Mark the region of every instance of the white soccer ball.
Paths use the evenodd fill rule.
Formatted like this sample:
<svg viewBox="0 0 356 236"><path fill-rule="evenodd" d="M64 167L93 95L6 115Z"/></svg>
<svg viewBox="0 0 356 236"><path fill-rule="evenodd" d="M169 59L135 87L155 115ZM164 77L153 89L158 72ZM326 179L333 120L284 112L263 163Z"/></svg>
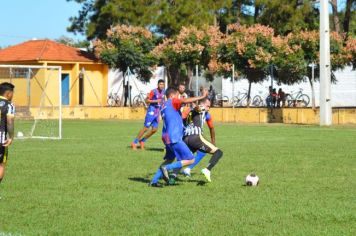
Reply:
<svg viewBox="0 0 356 236"><path fill-rule="evenodd" d="M18 132L17 133L17 137L22 138L20 137L24 137L24 134L20 131Z"/></svg>
<svg viewBox="0 0 356 236"><path fill-rule="evenodd" d="M259 177L254 173L250 173L252 174L247 175L245 179L245 182L247 186L257 186L259 183Z"/></svg>

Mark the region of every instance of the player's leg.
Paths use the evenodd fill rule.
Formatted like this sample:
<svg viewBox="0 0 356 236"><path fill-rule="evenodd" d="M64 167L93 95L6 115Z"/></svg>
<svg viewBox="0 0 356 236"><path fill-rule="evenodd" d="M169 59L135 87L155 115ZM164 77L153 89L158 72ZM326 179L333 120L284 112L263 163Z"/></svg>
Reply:
<svg viewBox="0 0 356 236"><path fill-rule="evenodd" d="M177 161L170 164L161 166L161 168L163 175L164 180L168 183L169 179L169 176L168 171L170 170L179 169L183 167L191 164L194 163L194 156L187 145L182 141L173 144L169 144L174 152Z"/></svg>
<svg viewBox="0 0 356 236"><path fill-rule="evenodd" d="M149 185L149 186L154 187L160 187L162 186L158 183L159 179L161 179L163 175L160 167L164 165L164 166L169 164L173 162L175 158L175 155L172 149L167 145L166 146L166 153L164 157L164 161L160 166L153 177Z"/></svg>
<svg viewBox="0 0 356 236"><path fill-rule="evenodd" d="M202 173L209 182L211 182L211 171L214 167L219 161L222 157L223 156L223 152L218 148L214 145L208 141L204 139L204 137L200 135L200 139L203 143L204 145L202 148L202 150L212 154L212 156L206 168L202 169Z"/></svg>
<svg viewBox="0 0 356 236"><path fill-rule="evenodd" d="M191 175L191 169L199 163L203 158L206 154L202 151L199 151L203 145L202 141L200 139L199 135L189 135L184 138L184 141L192 152L195 153L198 151L198 152L195 156L195 160L193 164L189 165L188 167L183 170L183 174L184 174L188 177L192 176Z"/></svg>
<svg viewBox="0 0 356 236"><path fill-rule="evenodd" d="M0 185L4 177L5 173L5 167L8 155L7 152L7 148L6 148L2 146L0 148ZM1 200L1 195L0 198Z"/></svg>
<svg viewBox="0 0 356 236"><path fill-rule="evenodd" d="M159 115L154 119L152 120L151 124L150 124L152 128L150 129L140 141L141 149L144 149L145 142L146 142L148 138L149 138L158 131L159 119Z"/></svg>
<svg viewBox="0 0 356 236"><path fill-rule="evenodd" d="M147 112L146 117L145 115L144 127L140 130L138 134L134 140L131 144L133 150L136 150L139 142L143 136L149 129L154 118L150 113L151 112Z"/></svg>

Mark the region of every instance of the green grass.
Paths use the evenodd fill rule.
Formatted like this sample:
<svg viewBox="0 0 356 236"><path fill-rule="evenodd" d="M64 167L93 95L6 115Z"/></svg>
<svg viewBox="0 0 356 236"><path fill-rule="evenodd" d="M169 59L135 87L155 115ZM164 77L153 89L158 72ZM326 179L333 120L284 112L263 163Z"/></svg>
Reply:
<svg viewBox="0 0 356 236"><path fill-rule="evenodd" d="M0 187L0 235L207 235L356 235L356 127L340 127L322 128L315 126L255 125L216 124L217 134L217 144L224 152L223 158L213 171L213 183L198 185L204 178L198 172L208 161L208 156L197 169L191 180L182 179L178 186L166 187L159 189L147 187L147 183L161 162L163 154L160 133L147 142L147 151L130 151L128 144L141 126L141 122L105 121L64 121L64 139L60 141L26 140L17 140L11 148L6 177ZM243 187L243 179L249 172L256 172L260 178L260 187Z"/></svg>

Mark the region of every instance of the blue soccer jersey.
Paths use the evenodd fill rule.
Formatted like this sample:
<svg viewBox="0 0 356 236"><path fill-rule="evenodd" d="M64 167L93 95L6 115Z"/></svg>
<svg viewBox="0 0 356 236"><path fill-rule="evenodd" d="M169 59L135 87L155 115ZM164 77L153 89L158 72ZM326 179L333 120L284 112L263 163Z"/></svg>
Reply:
<svg viewBox="0 0 356 236"><path fill-rule="evenodd" d="M172 99L168 99L163 105L161 110L161 114L163 121L162 139L165 144L171 144L176 143L182 140L183 134L183 123L182 118L180 113L180 109L182 104L181 100L174 98Z"/></svg>
<svg viewBox="0 0 356 236"><path fill-rule="evenodd" d="M160 91L157 89L153 89L148 96L148 99L152 100L156 100L160 99L163 101L160 103L150 103L148 107L145 119L144 125L147 129L148 128L152 126L153 128L157 128L159 123L159 115L161 106L163 103L164 96L165 92L165 90Z"/></svg>

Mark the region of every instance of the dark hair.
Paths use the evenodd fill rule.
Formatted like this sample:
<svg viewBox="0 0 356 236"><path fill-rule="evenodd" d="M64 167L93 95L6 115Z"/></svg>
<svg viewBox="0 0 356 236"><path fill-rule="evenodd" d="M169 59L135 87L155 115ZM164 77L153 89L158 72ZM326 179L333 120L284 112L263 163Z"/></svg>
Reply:
<svg viewBox="0 0 356 236"><path fill-rule="evenodd" d="M170 88L167 88L166 93L166 97L169 98L172 93L176 93L178 91L174 88L172 87L168 87Z"/></svg>
<svg viewBox="0 0 356 236"><path fill-rule="evenodd" d="M202 104L209 100L210 101L206 96L205 99L204 97L201 101L200 99L198 104Z"/></svg>
<svg viewBox="0 0 356 236"><path fill-rule="evenodd" d="M162 79L158 80L158 83L156 84L164 83L166 82Z"/></svg>
<svg viewBox="0 0 356 236"><path fill-rule="evenodd" d="M6 82L2 83L0 85L0 95L4 95L6 91L13 91L15 87L13 84Z"/></svg>
<svg viewBox="0 0 356 236"><path fill-rule="evenodd" d="M183 83L179 83L178 87L179 86L187 86Z"/></svg>

